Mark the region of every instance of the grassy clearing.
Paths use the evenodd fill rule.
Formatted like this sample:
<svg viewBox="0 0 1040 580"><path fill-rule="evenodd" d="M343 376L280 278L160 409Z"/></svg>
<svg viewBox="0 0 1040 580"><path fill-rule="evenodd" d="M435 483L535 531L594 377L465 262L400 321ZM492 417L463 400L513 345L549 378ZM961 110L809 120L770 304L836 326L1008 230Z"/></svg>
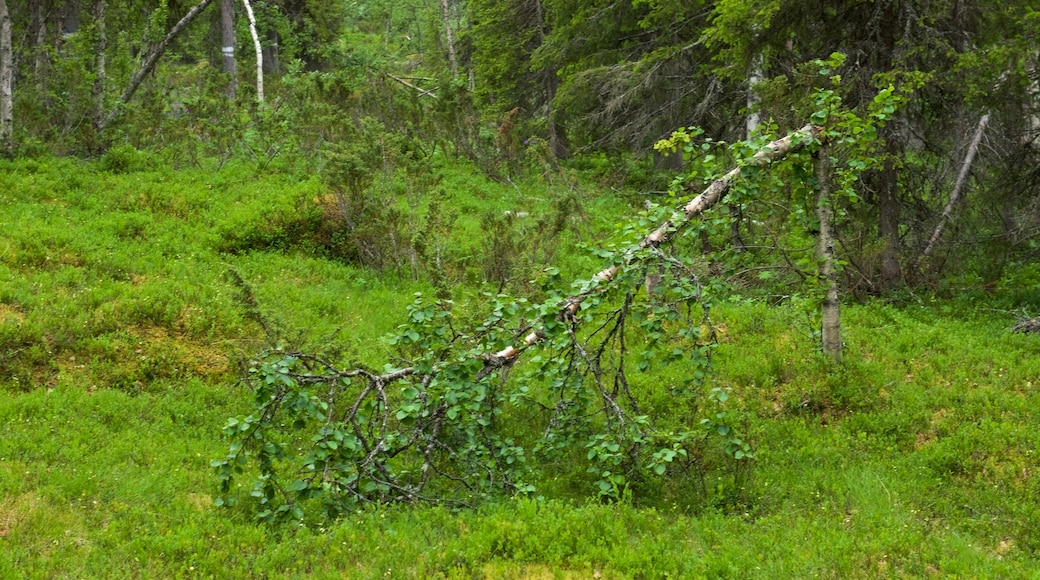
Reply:
<svg viewBox="0 0 1040 580"><path fill-rule="evenodd" d="M642 486L620 506L587 500L566 473L547 474L542 499L509 500L469 512L426 507L364 509L339 522L272 529L254 524L244 510L219 510L210 505L217 484L208 462L227 452L219 431L228 416L240 413L250 394L235 382L237 364L267 340L263 326L283 341L335 349L342 358L380 364L389 351L380 338L395 327L414 292L433 290L408 272L378 274L306 253L292 245L243 248L243 231L268 241L291 241L278 216L299 213L301 204L321 193L319 183L282 176L249 177L232 167L216 173L171 172L147 165L117 174L68 160L43 160L0 165L0 546L0 577L242 577L246 576L575 578L680 577L1029 577L1040 565L1040 491L1035 458L1040 437L1040 343L1035 336L1009 334L1010 317L973 300L851 305L844 309L848 363L829 374L813 348L813 305L796 299L772 308L759 301L723 300L712 311L722 336L710 385L727 388L757 459L740 475L696 480L698 502L664 501L684 494ZM458 310L479 307L472 290L482 279L479 209L538 212L575 187L488 184L467 174L445 176L460 217L445 250L455 254ZM562 240L563 268L585 273L592 261L568 249L616 215L619 203L579 190L586 216ZM642 389L668 385L668 371L636 378Z"/></svg>

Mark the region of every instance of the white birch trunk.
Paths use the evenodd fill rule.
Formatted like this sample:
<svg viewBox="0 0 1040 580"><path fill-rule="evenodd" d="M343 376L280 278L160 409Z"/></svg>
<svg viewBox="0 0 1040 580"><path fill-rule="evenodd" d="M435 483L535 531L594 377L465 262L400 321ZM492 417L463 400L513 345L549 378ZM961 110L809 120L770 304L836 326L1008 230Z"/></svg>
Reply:
<svg viewBox="0 0 1040 580"><path fill-rule="evenodd" d="M264 101L263 80L263 57L261 44L257 33L255 17L249 0L243 0L243 4L246 10L249 22L250 33L253 39L256 53L257 100L260 104Z"/></svg>
<svg viewBox="0 0 1040 580"><path fill-rule="evenodd" d="M740 177L742 171L741 167L736 167L710 184L705 190L687 203L669 219L639 242L639 248L656 247L666 243L686 225L705 211L714 206L725 196L733 182ZM820 137L818 129L810 124L782 138L771 142L746 162L750 166L766 166ZM538 329L528 334L520 345L510 346L494 354L492 359L498 364L511 364L524 349L540 342L545 336L542 330ZM623 257L622 264L612 266L593 275L593 284L611 282L621 271L622 267L632 264L637 258L633 251ZM560 319L569 319L577 313L590 292L582 291L568 298L561 307L559 314Z"/></svg>
<svg viewBox="0 0 1040 580"><path fill-rule="evenodd" d="M842 353L841 325L834 243L832 231L833 211L831 206L830 177L830 163L828 147L823 143L814 157L814 170L818 185L816 211L819 222L819 232L817 242L818 275L820 282L824 287L824 294L821 310L821 326L822 348L824 355L834 362L840 362Z"/></svg>
<svg viewBox="0 0 1040 580"><path fill-rule="evenodd" d="M746 138L750 139L755 130L761 123L761 114L757 111L758 99L753 90L755 84L763 80L764 74L764 58L760 52L753 58L751 69L748 76L748 82L746 102L747 109L746 128Z"/></svg>
<svg viewBox="0 0 1040 580"><path fill-rule="evenodd" d="M454 39L454 35L451 22L451 12L449 4L449 0L440 0L446 37L447 50L450 69L452 73L452 78L457 81L459 77L459 73L455 49Z"/></svg>
<svg viewBox="0 0 1040 580"><path fill-rule="evenodd" d="M94 61L95 77L92 92L92 98L94 106L93 122L95 129L100 130L104 128L105 108L106 59L107 41L105 22L106 0L94 0L92 10L95 26L96 41L94 51Z"/></svg>
<svg viewBox="0 0 1040 580"><path fill-rule="evenodd" d="M5 155L12 156L14 151L13 136L13 63L12 26L6 0L0 0L0 147Z"/></svg>

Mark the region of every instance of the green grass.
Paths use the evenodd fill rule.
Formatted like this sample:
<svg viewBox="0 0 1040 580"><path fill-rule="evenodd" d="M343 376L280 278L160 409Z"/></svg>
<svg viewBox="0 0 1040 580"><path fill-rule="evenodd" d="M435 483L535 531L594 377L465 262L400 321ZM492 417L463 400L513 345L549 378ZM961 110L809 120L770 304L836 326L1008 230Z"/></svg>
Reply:
<svg viewBox="0 0 1040 580"><path fill-rule="evenodd" d="M603 578L956 577L1033 577L1040 566L1040 480L1036 456L1040 433L1040 339L1010 333L1011 317L973 300L922 302L899 307L879 302L844 307L846 364L829 370L814 349L813 304L798 298L773 308L757 301L719 298L712 314L722 337L707 386L730 388L730 411L757 454L740 478L712 472L697 495L664 484L637 486L625 504L596 502L573 473L546 474L541 499L504 500L468 512L419 505L363 509L339 521L267 527L256 524L245 508L213 508L217 481L208 463L228 451L219 428L247 406L251 394L237 382L237 365L268 340L260 321L282 340L304 348L330 348L344 359L379 366L391 352L382 338L399 324L414 292L433 290L409 271L375 272L329 260L295 246L226 251L238 232L273 232L321 189L316 180L254 175L232 166L215 173L169 171L146 164L118 175L74 161L48 159L0 164L0 514L0 577L386 577ZM553 197L577 191L587 216L561 240L562 268L586 276L598 266L569 245L615 223L622 203L578 185L492 184L459 170L443 178L461 217L447 248L460 260L456 310L478 310L479 210L542 211ZM640 390L669 384L679 372L668 367L632 379ZM667 409L669 398L661 387L652 405ZM237 272L247 287L237 287L228 271Z"/></svg>

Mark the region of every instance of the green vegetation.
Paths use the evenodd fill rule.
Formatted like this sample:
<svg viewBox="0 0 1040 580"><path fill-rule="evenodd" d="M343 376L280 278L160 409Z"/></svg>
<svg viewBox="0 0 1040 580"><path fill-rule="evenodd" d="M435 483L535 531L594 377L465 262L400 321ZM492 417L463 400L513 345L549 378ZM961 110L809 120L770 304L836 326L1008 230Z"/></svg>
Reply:
<svg viewBox="0 0 1040 580"><path fill-rule="evenodd" d="M322 258L320 248L269 246L245 250L233 243L246 231L273 233L317 204L315 182L274 175L256 177L234 164L216 173L148 168L114 174L105 164L43 158L6 163L3 168L3 291L0 314L3 390L0 406L0 573L6 577L317 575L447 577L722 577L945 575L1024 577L1038 566L1040 508L1033 455L1039 442L1040 345L1032 335L1010 334L1013 315L991 308L1029 305L1013 294L946 299L909 294L901 301L873 301L845 306L847 357L842 367L829 370L817 350L814 301L794 296L777 304L718 293L711 315L719 337L711 371L697 392L727 392L726 411L755 454L750 462L694 457L688 475L635 484L615 502L596 499L594 478L563 463L540 474L533 497L493 500L474 509L423 506L360 506L336 520L309 519L302 525L258 525L246 507L216 508L218 481L209 463L227 452L220 431L228 417L244 412L252 395L237 380L240 366L271 338L299 348L321 347L343 359L379 364L392 352L387 338L402 321L413 292L434 290L405 269L380 273ZM668 368L631 375L663 409L674 405L674 372ZM502 207L520 207L533 187L547 201L554 190L532 182L506 187L484 182ZM478 316L487 303L468 285L452 285L460 316ZM478 259L461 260L456 282L481 277ZM566 241L559 251L561 267L586 268L596 258L571 258ZM478 178L451 171L444 179L473 182Z"/></svg>
<svg viewBox="0 0 1040 580"><path fill-rule="evenodd" d="M232 0L0 1L0 577L324 577L547 578L1030 577L1040 568L1040 486L1036 472L1040 400L1040 171L1040 8L1035 0L939 3L766 0L655 1L641 0L270 0L251 4Z"/></svg>

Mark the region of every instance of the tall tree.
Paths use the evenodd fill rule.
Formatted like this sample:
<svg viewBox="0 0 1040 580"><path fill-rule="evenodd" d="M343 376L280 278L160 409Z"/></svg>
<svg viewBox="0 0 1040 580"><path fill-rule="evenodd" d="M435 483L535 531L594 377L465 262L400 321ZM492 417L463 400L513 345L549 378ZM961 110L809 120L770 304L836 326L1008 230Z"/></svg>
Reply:
<svg viewBox="0 0 1040 580"><path fill-rule="evenodd" d="M236 97L238 88L237 65L235 54L236 41L234 11L234 0L221 0L221 37L222 69L229 76L228 98L233 101Z"/></svg>
<svg viewBox="0 0 1040 580"><path fill-rule="evenodd" d="M559 72L560 86L554 98L554 109L566 122L571 140L585 148L628 149L643 150L678 126L699 125L713 133L739 114L740 106L720 100L725 92L718 80L702 74L708 55L699 39L708 13L705 1L665 2L594 0L546 0L550 33L536 55L537 63L548 63Z"/></svg>
<svg viewBox="0 0 1040 580"><path fill-rule="evenodd" d="M536 120L545 124L542 135L549 140L553 151L560 158L568 153L567 137L560 125L553 105L558 87L557 69L550 60L534 61L532 56L546 40L551 30L542 0L509 0L505 2L490 0L475 0L469 4L473 26L470 32L474 48L474 71L477 77L477 93L491 109L499 115L512 111L507 118L511 124L518 113L528 120Z"/></svg>
<svg viewBox="0 0 1040 580"><path fill-rule="evenodd" d="M250 32L254 42L256 59L256 83L257 101L262 103L264 100L263 75L263 52L257 31L256 21L252 7L249 0L242 0L247 14Z"/></svg>
<svg viewBox="0 0 1040 580"><path fill-rule="evenodd" d="M154 69L159 59L163 55L170 44L213 0L203 0L184 15L169 31L160 41L151 44L146 51L139 67L120 96L121 105L127 103L131 100L143 81ZM101 129L110 123L119 115L121 108L117 107L109 111L101 125Z"/></svg>
<svg viewBox="0 0 1040 580"><path fill-rule="evenodd" d="M93 0L92 13L94 20L95 43L94 48L94 82L92 92L92 101L94 105L92 120L95 129L100 130L104 127L105 112L106 56L107 46L106 23L106 0Z"/></svg>
<svg viewBox="0 0 1040 580"><path fill-rule="evenodd" d="M449 64L453 80L458 80L459 76L459 69L456 54L454 34L452 20L452 12L449 0L440 0L441 9L445 32L446 47Z"/></svg>
<svg viewBox="0 0 1040 580"><path fill-rule="evenodd" d="M13 60L12 29L11 20L6 0L0 0L0 148L5 155L9 156L13 155Z"/></svg>
<svg viewBox="0 0 1040 580"><path fill-rule="evenodd" d="M814 172L817 184L816 213L819 223L816 252L818 264L820 282L824 291L821 310L821 329L822 349L825 355L836 363L841 361L842 351L840 305L837 280L835 242L833 234L833 213L830 180L831 165L829 148L825 141L813 157Z"/></svg>

